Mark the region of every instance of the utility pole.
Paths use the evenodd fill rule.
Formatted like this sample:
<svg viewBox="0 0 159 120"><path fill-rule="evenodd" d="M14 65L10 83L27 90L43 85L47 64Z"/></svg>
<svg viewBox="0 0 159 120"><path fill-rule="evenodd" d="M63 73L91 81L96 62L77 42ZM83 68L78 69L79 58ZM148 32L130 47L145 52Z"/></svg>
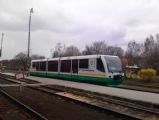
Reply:
<svg viewBox="0 0 159 120"><path fill-rule="evenodd" d="M31 15L33 12L33 8L30 9L29 18L29 26L28 39L28 56L27 54L28 59L27 64L28 74L27 74L28 76L30 72L29 67L30 69L30 35L31 21Z"/></svg>
<svg viewBox="0 0 159 120"><path fill-rule="evenodd" d="M1 42L1 48L0 53L0 57L2 57L2 47L3 41L4 33L2 33Z"/></svg>
<svg viewBox="0 0 159 120"><path fill-rule="evenodd" d="M2 57L2 47L3 41L4 33L2 33L1 42L1 47L0 51L1 63L0 62L1 73L3 70Z"/></svg>
<svg viewBox="0 0 159 120"><path fill-rule="evenodd" d="M30 9L29 18L29 26L28 39L28 60L30 56L30 34L31 22L31 15L33 12L33 8Z"/></svg>

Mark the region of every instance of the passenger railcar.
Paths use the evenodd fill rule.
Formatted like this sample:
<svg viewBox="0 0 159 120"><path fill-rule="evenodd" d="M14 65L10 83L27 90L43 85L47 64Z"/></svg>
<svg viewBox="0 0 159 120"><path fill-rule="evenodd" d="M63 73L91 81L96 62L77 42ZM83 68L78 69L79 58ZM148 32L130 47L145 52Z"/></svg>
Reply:
<svg viewBox="0 0 159 120"><path fill-rule="evenodd" d="M31 65L30 74L34 76L52 77L53 78L66 79L70 80L75 81L87 82L92 83L105 85L112 86L120 85L122 83L124 76L123 70L122 69L122 65L120 60L117 56L105 55L89 55L85 56L79 56L65 57L53 58L47 59L33 60L31 61Z"/></svg>

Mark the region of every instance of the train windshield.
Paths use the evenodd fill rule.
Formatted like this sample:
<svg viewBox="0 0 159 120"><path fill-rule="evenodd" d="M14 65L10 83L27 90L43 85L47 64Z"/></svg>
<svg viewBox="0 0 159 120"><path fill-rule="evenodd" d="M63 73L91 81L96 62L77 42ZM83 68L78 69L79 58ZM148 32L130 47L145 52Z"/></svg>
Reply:
<svg viewBox="0 0 159 120"><path fill-rule="evenodd" d="M107 63L108 71L111 72L122 72L123 70L122 69L122 65L120 59L117 57L105 57L106 63Z"/></svg>

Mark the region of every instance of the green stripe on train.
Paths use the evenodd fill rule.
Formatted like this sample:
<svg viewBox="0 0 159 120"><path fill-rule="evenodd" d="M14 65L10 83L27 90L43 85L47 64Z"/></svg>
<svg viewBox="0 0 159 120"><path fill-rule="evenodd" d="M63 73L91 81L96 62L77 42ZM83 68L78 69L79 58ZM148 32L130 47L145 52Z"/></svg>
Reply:
<svg viewBox="0 0 159 120"><path fill-rule="evenodd" d="M111 78L96 77L90 76L74 75L69 74L65 74L61 73L62 74L54 73L38 72L30 72L31 75L34 76L48 77L53 78L65 79L73 81L77 81L82 82L91 83L103 85L114 86L120 85L121 84L123 80L122 79L120 80L114 80Z"/></svg>

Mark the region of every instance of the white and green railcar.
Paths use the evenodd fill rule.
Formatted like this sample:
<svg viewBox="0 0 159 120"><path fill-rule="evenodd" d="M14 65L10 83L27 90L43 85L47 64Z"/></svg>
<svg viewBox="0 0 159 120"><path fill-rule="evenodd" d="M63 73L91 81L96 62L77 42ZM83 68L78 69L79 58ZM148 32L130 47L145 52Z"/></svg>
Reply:
<svg viewBox="0 0 159 120"><path fill-rule="evenodd" d="M122 65L120 60L119 57L115 56L107 55L88 55L84 56L80 56L64 57L45 59L33 60L31 61L31 65L30 74L34 76L52 77L53 78L65 79L74 81L87 82L96 84L100 84L104 85L113 86L119 85L122 83L124 76L123 70L122 69Z"/></svg>

